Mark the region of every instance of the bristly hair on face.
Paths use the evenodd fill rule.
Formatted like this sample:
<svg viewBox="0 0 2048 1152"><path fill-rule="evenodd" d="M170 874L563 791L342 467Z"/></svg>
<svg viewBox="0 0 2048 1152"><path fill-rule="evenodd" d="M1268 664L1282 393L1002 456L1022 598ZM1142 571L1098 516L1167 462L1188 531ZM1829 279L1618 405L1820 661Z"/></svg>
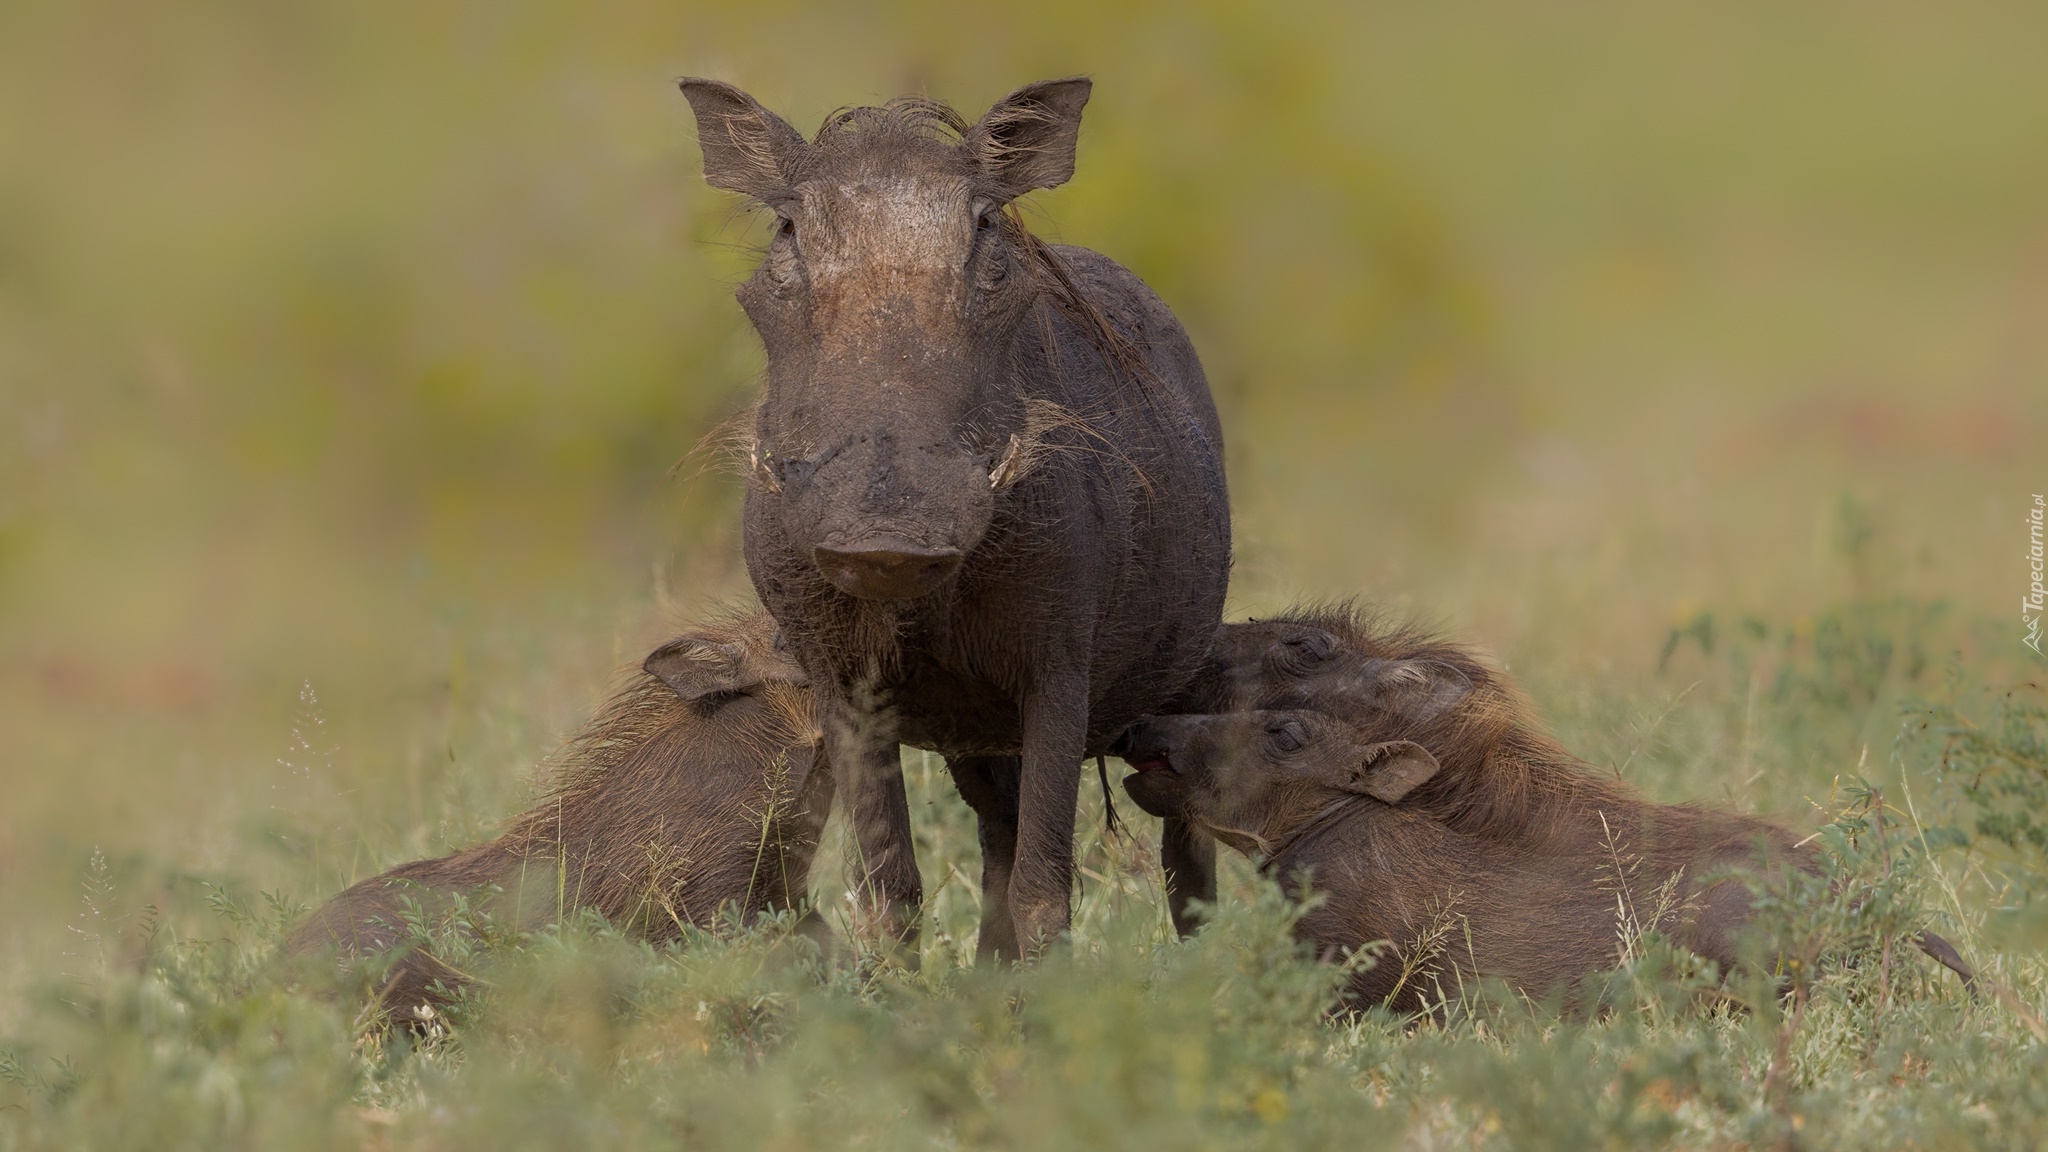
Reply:
<svg viewBox="0 0 2048 1152"><path fill-rule="evenodd" d="M898 96L879 106L845 106L828 114L812 142L814 147L827 148L838 133L894 134L914 139L934 140L950 144L958 144L971 126L959 112L946 103L923 96Z"/></svg>
<svg viewBox="0 0 2048 1152"><path fill-rule="evenodd" d="M854 150L879 150L898 144L937 144L958 149L974 126L951 105L925 96L899 96L879 105L843 107L827 115L812 140L808 154L781 162L787 186L758 200L763 205L774 209L782 199L794 197L794 187L810 176L822 157ZM1055 305L1075 323L1118 384L1129 383L1145 392L1153 376L1138 343L1080 290L1066 261L1047 243L1030 232L1013 202L1003 207L1003 236L1013 253ZM1045 336L1048 354L1054 354L1049 331Z"/></svg>

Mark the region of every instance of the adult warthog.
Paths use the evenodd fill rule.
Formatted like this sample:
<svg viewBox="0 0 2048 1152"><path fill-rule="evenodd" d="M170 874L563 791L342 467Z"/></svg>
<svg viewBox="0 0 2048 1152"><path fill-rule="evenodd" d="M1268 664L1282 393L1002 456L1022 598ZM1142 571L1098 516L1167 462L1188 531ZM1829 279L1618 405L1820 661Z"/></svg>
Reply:
<svg viewBox="0 0 2048 1152"><path fill-rule="evenodd" d="M897 748L903 742L941 753L981 824L985 893L981 953L1024 956L1067 929L1079 766L1130 722L1161 705L1194 675L1218 623L1231 558L1220 426L1197 355L1171 312L1134 274L1091 250L1043 244L1009 207L1019 196L1069 179L1090 81L1077 78L1026 85L971 124L943 104L910 97L833 114L811 141L730 84L685 79L711 185L746 194L777 217L762 266L737 292L768 354L745 502L745 554L754 585L822 695L831 757L847 789L871 907L897 937L913 935L921 893ZM1163 848L1177 907L1209 890L1213 848L1174 825Z"/></svg>

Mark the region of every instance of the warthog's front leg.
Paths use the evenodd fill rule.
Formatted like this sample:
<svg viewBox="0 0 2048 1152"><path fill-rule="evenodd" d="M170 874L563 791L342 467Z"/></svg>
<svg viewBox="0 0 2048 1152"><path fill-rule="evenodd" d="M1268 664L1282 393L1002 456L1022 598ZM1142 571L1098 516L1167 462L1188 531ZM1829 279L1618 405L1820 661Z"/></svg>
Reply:
<svg viewBox="0 0 2048 1152"><path fill-rule="evenodd" d="M1026 958L1034 957L1070 927L1073 868L1073 838L1087 723L1087 680L1084 670L1044 685L1025 702L1022 718L1022 747L1016 860L1010 883L1010 908L1019 946Z"/></svg>
<svg viewBox="0 0 2048 1152"><path fill-rule="evenodd" d="M893 731L870 714L848 706L833 708L828 746L834 771L850 798L847 810L859 855L857 898L868 921L860 930L885 944L907 947L906 963L916 964L918 919L923 897L921 878L915 859L910 819L898 745Z"/></svg>
<svg viewBox="0 0 2048 1152"><path fill-rule="evenodd" d="M983 959L1015 960L1020 958L1017 933L1009 902L1018 831L1020 760L1017 756L974 756L948 760L948 767L959 793L976 814L982 858L982 912L976 955Z"/></svg>

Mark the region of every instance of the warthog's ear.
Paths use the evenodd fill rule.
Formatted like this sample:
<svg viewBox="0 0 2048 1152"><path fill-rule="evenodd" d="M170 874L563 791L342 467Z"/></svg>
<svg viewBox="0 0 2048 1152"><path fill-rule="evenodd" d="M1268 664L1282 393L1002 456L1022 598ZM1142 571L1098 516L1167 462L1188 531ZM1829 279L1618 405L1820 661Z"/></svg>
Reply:
<svg viewBox="0 0 2048 1152"><path fill-rule="evenodd" d="M749 692L762 686L761 677L750 669L744 650L738 645L718 642L695 636L686 636L665 644L649 655L643 663L643 670L659 679L687 702L696 703L712 698Z"/></svg>
<svg viewBox="0 0 2048 1152"><path fill-rule="evenodd" d="M694 112L704 161L704 176L709 185L763 199L788 187L788 166L809 147L794 128L736 87L719 81L686 77L678 83Z"/></svg>
<svg viewBox="0 0 2048 1152"><path fill-rule="evenodd" d="M1366 794L1390 804L1398 803L1414 788L1434 777L1440 771L1440 764L1430 752L1417 743L1402 740L1374 744L1365 748L1356 763L1351 766L1345 785L1347 790Z"/></svg>
<svg viewBox="0 0 2048 1152"><path fill-rule="evenodd" d="M1092 89L1092 81L1082 76L1025 85L994 105L964 136L962 145L971 151L1003 201L1013 199L1035 189L1056 187L1073 176L1081 116Z"/></svg>
<svg viewBox="0 0 2048 1152"><path fill-rule="evenodd" d="M1465 672L1445 662L1430 658L1379 662L1372 674L1371 695L1373 706L1385 714L1408 724L1422 724L1439 716L1462 702L1475 688Z"/></svg>

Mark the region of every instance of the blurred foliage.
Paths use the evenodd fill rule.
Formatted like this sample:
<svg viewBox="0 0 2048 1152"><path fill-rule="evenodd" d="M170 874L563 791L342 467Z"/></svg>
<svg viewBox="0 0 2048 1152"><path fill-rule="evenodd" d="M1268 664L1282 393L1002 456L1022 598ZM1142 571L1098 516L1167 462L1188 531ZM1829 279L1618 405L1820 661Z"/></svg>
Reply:
<svg viewBox="0 0 2048 1152"><path fill-rule="evenodd" d="M760 355L727 291L746 272L760 228L699 179L686 109L667 81L688 67L739 79L808 130L834 105L926 88L976 113L1016 78L1095 67L1104 73L1073 186L1042 199L1042 228L1106 247L1146 276L1195 325L1226 400L1383 395L1449 373L1484 341L1477 293L1423 197L1398 178L1341 103L1344 54L1307 33L1324 12L1215 6L1203 19L1166 4L1115 12L1056 6L993 36L985 24L922 13L708 4L607 11L450 5L419 9L13 6L4 29L10 103L0 180L13 194L0 219L0 297L33 417L49 421L10 531L47 532L86 451L100 457L102 500L202 502L216 518L261 514L276 500L344 539L412 550L471 579L486 559L545 564L562 546L604 549L611 533L677 530L634 514L665 469L746 398ZM722 488L684 532L729 519L732 494ZM799 51L775 53L763 29L800 29ZM886 41L896 63L877 69L872 47Z"/></svg>
<svg viewBox="0 0 2048 1152"><path fill-rule="evenodd" d="M2042 684L2037 679L1996 694L1966 681L1951 683L1940 697L1913 704L1900 727L1895 753L1904 763L1921 768L1941 784L1939 819L1928 831L1937 845L1958 849L1989 896L1993 911L1987 924L1992 938L2005 946L2037 951L2048 944L2048 762L2048 705Z"/></svg>

